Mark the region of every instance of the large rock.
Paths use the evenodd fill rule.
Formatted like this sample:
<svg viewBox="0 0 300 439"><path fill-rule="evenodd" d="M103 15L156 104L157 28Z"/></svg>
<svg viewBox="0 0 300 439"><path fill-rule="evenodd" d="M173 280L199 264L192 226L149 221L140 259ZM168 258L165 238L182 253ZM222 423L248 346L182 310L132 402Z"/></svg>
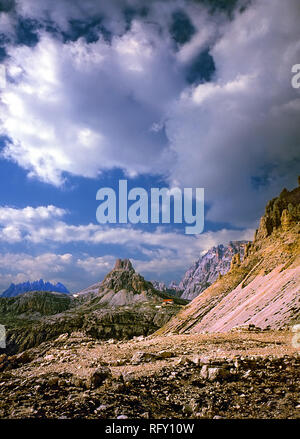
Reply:
<svg viewBox="0 0 300 439"><path fill-rule="evenodd" d="M145 352L136 352L133 356L131 362L131 363L135 365L145 362L150 362L158 359L158 356L156 354Z"/></svg>
<svg viewBox="0 0 300 439"><path fill-rule="evenodd" d="M218 381L226 379L230 376L230 372L227 367L224 366L210 367L208 365L204 365L201 370L200 375L202 378L212 382L214 381Z"/></svg>
<svg viewBox="0 0 300 439"><path fill-rule="evenodd" d="M101 366L96 369L89 377L87 381L87 387L90 388L95 388L99 387L103 384L106 379L111 378L112 374L109 368L105 366Z"/></svg>

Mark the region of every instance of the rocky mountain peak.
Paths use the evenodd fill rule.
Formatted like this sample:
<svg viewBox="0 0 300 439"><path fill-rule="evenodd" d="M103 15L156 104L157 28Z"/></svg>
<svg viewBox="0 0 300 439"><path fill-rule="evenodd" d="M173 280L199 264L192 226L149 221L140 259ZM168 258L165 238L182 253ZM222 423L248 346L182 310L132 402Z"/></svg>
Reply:
<svg viewBox="0 0 300 439"><path fill-rule="evenodd" d="M195 262L185 274L178 288L184 291L181 297L188 300L192 300L196 297L214 282L221 276L227 273L230 269L239 265L241 260L244 256L247 245L247 241L232 241L227 245L222 244L212 248Z"/></svg>
<svg viewBox="0 0 300 439"><path fill-rule="evenodd" d="M235 253L237 254L234 254L231 261L230 270L232 270L232 269L237 267L240 266L241 262L240 253Z"/></svg>
<svg viewBox="0 0 300 439"><path fill-rule="evenodd" d="M255 237L255 242L257 243L263 240L280 228L285 231L286 231L300 220L300 187L298 187L289 192L285 187L282 191L279 196L269 201L266 206L265 213L261 219L259 227L256 232Z"/></svg>
<svg viewBox="0 0 300 439"><path fill-rule="evenodd" d="M152 280L154 281L151 281L152 284L157 291L161 291L163 292L167 290L167 287L165 283L163 282Z"/></svg>
<svg viewBox="0 0 300 439"><path fill-rule="evenodd" d="M114 267L112 271L108 273L102 282L100 286L101 290L105 289L112 290L116 292L123 290L131 291L134 293L140 293L148 290L153 288L152 284L146 281L140 274L136 273L129 259L117 259Z"/></svg>
<svg viewBox="0 0 300 439"><path fill-rule="evenodd" d="M134 271L134 269L130 260L128 259L117 259L114 268L114 270L125 270Z"/></svg>

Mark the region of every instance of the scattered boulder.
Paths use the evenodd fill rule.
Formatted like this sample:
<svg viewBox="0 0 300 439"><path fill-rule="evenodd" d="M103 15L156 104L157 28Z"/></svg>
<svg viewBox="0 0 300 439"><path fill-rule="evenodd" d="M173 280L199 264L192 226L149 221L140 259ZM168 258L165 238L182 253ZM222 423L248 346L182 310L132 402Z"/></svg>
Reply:
<svg viewBox="0 0 300 439"><path fill-rule="evenodd" d="M132 364L135 365L145 362L150 362L159 358L158 355L154 354L155 353L141 352L139 351L134 354L131 361Z"/></svg>
<svg viewBox="0 0 300 439"><path fill-rule="evenodd" d="M120 378L121 378L121 382L122 380L123 382L128 384L135 380L134 375L132 372L126 372L122 374Z"/></svg>
<svg viewBox="0 0 300 439"><path fill-rule="evenodd" d="M165 359L174 357L174 353L170 351L164 350L161 351L157 353L159 354L157 354L160 360L161 359Z"/></svg>
<svg viewBox="0 0 300 439"><path fill-rule="evenodd" d="M48 381L48 386L52 388L54 388L58 387L59 377L57 376L52 376L54 377L50 377Z"/></svg>
<svg viewBox="0 0 300 439"><path fill-rule="evenodd" d="M32 353L29 351L24 351L22 353L8 357L6 354L1 355L0 358L0 371L7 370L9 370L17 368L32 361L34 357Z"/></svg>
<svg viewBox="0 0 300 439"><path fill-rule="evenodd" d="M195 356L190 360L197 366L200 366L201 364L201 357L199 355L197 355Z"/></svg>
<svg viewBox="0 0 300 439"><path fill-rule="evenodd" d="M86 381L82 378L77 376L73 376L72 380L71 380L73 385L78 388L86 388Z"/></svg>
<svg viewBox="0 0 300 439"><path fill-rule="evenodd" d="M33 359L33 358L29 351L25 351L12 357L10 358L18 364L20 365L28 363L32 361Z"/></svg>
<svg viewBox="0 0 300 439"><path fill-rule="evenodd" d="M185 413L187 415L192 415L194 410L193 411L193 407L189 404L185 404L183 407L183 413Z"/></svg>
<svg viewBox="0 0 300 439"><path fill-rule="evenodd" d="M2 354L1 356L0 354L0 365L7 359L7 355L6 354Z"/></svg>
<svg viewBox="0 0 300 439"><path fill-rule="evenodd" d="M133 337L133 341L138 342L144 341L145 339L145 337L141 335L142 336L137 336Z"/></svg>
<svg viewBox="0 0 300 439"><path fill-rule="evenodd" d="M203 379L213 382L214 381L218 381L223 380L229 377L230 376L230 372L227 368L223 366L217 367L209 367L208 365L204 365L201 370L200 375Z"/></svg>
<svg viewBox="0 0 300 439"><path fill-rule="evenodd" d="M111 378L112 374L109 368L105 366L101 366L96 369L88 378L87 383L87 387L90 388L95 388L100 387L107 378Z"/></svg>
<svg viewBox="0 0 300 439"><path fill-rule="evenodd" d="M244 332L248 331L257 332L261 332L262 330L261 328L256 326L253 324L249 324L245 325L238 325L231 328L230 332ZM268 326L267 329L268 331L270 328L270 326Z"/></svg>
<svg viewBox="0 0 300 439"><path fill-rule="evenodd" d="M185 357L181 357L174 363L178 366L184 366L192 363L192 360L188 359L190 358Z"/></svg>
<svg viewBox="0 0 300 439"><path fill-rule="evenodd" d="M106 411L108 407L107 405L101 404L95 411L95 413L100 412Z"/></svg>
<svg viewBox="0 0 300 439"><path fill-rule="evenodd" d="M230 357L217 357L205 358L196 353L197 358L192 361L187 357L187 349L184 354L180 366L171 362L163 364L157 364L152 368L139 367L139 371L115 371L111 377L111 370L107 367L89 369L89 358L81 376L75 376L71 371L67 372L60 368L48 374L46 369L42 376L40 363L36 361L16 371L1 373L0 392L0 418L76 418L131 419L144 418L148 419L165 418L240 418L294 418L298 417L299 403L298 399L299 357L288 355L280 357L270 355L263 357L259 355L241 355ZM39 351L41 360L51 352L58 358L54 350L46 346ZM8 360L5 356L0 356L2 363Z"/></svg>

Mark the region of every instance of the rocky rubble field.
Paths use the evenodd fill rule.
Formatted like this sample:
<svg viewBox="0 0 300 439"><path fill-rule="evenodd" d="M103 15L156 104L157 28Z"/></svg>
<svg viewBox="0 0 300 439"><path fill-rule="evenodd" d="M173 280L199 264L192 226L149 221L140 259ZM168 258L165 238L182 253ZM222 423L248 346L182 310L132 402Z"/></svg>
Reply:
<svg viewBox="0 0 300 439"><path fill-rule="evenodd" d="M215 334L177 335L162 337L137 337L130 341L99 341L80 333L64 334L53 341L43 343L38 347L10 357L0 355L0 418L116 418L120 419L137 418L300 418L299 369L300 359L298 350L293 347L291 342L292 334L286 331L254 333L245 330L239 333Z"/></svg>

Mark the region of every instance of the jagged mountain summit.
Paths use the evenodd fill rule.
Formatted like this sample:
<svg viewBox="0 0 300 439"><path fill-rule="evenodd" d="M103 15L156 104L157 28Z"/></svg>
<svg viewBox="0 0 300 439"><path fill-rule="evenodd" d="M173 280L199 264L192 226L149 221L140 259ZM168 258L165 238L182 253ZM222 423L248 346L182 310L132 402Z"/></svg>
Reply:
<svg viewBox="0 0 300 439"><path fill-rule="evenodd" d="M147 282L140 274L136 273L129 259L117 259L114 267L112 271L108 273L100 285L98 293L98 296L101 295L101 301L110 303L111 305L120 306L148 300L150 296L153 297L154 288L151 282Z"/></svg>
<svg viewBox="0 0 300 439"><path fill-rule="evenodd" d="M162 291L162 292L167 290L167 286L164 282L158 281L153 280L152 282L151 280L151 282L156 290L161 291Z"/></svg>
<svg viewBox="0 0 300 439"><path fill-rule="evenodd" d="M55 284L49 282L45 282L41 279L33 282L28 281L23 283L16 284L12 283L9 288L2 293L0 297L14 297L28 292L35 291L57 292L65 294L69 294L68 290L63 284L59 282Z"/></svg>
<svg viewBox="0 0 300 439"><path fill-rule="evenodd" d="M136 274L131 262L129 259L117 259L114 268L107 274L103 280L92 285L76 293L75 296L78 296L92 294L97 294L101 291L108 289L115 290L116 293L123 289L128 289L136 292L140 289L146 289L151 287L151 285L146 284L144 278L141 276Z"/></svg>
<svg viewBox="0 0 300 439"><path fill-rule="evenodd" d="M155 296L155 289L151 282L147 282L140 274L136 273L129 259L117 259L114 267L105 277L102 281L91 286L77 293L76 295L80 296L88 294L96 295L96 297L101 299L101 303L106 303L112 306L118 306L129 305L134 303L148 300L149 296Z"/></svg>
<svg viewBox="0 0 300 439"><path fill-rule="evenodd" d="M174 281L167 286L164 282L152 281L152 283L157 290L166 292L186 300L191 301L218 279L221 276L227 273L230 269L233 256L239 254L241 260L243 260L245 248L248 242L246 241L232 241L227 245L222 244L212 248L202 256L187 270L179 284Z"/></svg>
<svg viewBox="0 0 300 439"><path fill-rule="evenodd" d="M154 299L155 298L170 297L168 296L179 298L181 297L182 292L176 284L172 283L168 286L163 282L153 281L149 282L144 279L140 274L136 273L129 259L117 259L114 268L105 276L104 280L88 287L74 294L75 297L85 296L89 295L93 296L102 297L103 302L108 301L112 306L124 305L147 300L150 298Z"/></svg>
<svg viewBox="0 0 300 439"><path fill-rule="evenodd" d="M151 282L156 290L166 293L179 298L180 297L182 297L182 294L183 292L179 287L175 281L173 281L167 286L164 282L156 281L151 281Z"/></svg>
<svg viewBox="0 0 300 439"><path fill-rule="evenodd" d="M178 296L182 295L183 292L179 286L176 281L172 281L169 285L168 289L173 290L178 294Z"/></svg>
<svg viewBox="0 0 300 439"><path fill-rule="evenodd" d="M242 263L238 253L233 257L230 271L205 290L160 330L157 334L180 333L225 332L251 325L263 329L283 329L300 322L300 191L300 187L289 192L285 188L279 196L268 203L253 242L246 245L244 258Z"/></svg>
<svg viewBox="0 0 300 439"><path fill-rule="evenodd" d="M179 284L179 289L183 291L182 298L188 300L192 300L196 297L218 279L220 275L226 274L230 269L232 259L235 254L239 254L241 259L243 259L245 247L248 241L232 241L227 245L222 245L222 244L212 248L195 262L187 271Z"/></svg>

